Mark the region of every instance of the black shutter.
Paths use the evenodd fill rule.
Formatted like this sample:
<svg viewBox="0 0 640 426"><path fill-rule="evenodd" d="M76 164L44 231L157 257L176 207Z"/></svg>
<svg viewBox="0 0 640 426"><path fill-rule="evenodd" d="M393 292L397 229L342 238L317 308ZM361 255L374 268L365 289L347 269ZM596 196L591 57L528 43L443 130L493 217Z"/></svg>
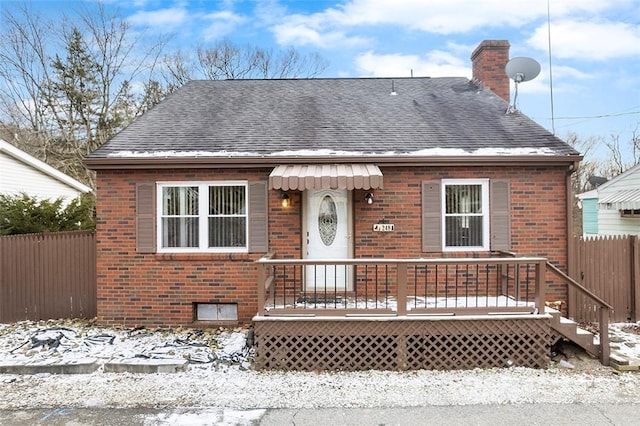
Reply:
<svg viewBox="0 0 640 426"><path fill-rule="evenodd" d="M428 181L422 182L422 252L437 252L442 251L442 228L441 211L442 207L441 202L441 181Z"/></svg>

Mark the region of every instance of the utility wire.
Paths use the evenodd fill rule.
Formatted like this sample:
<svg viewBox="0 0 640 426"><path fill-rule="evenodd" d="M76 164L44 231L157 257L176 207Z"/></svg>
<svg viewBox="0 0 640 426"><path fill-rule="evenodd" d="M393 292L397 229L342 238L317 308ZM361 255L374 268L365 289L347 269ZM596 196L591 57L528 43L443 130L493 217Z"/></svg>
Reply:
<svg viewBox="0 0 640 426"><path fill-rule="evenodd" d="M560 120L574 120L593 119L608 118L624 116L640 114L640 111L632 111L630 112L616 113L596 115L592 116L573 116L559 117L555 117L555 119Z"/></svg>

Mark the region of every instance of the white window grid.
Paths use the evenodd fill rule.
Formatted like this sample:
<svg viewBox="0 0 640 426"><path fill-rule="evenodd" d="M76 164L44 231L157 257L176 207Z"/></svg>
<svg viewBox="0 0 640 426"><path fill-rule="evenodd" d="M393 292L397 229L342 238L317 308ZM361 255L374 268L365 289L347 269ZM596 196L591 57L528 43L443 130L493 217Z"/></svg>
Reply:
<svg viewBox="0 0 640 426"><path fill-rule="evenodd" d="M490 240L489 189L489 179L443 179L441 189L441 220L442 238L441 243L443 252L459 252L486 251L490 250ZM464 246L447 246L447 234L446 221L447 217L456 216L463 216L470 217L474 215L482 218L482 245ZM446 188L449 186L475 186L473 185L481 186L481 208L479 213L472 214L468 213L455 215L447 214L446 209Z"/></svg>
<svg viewBox="0 0 640 426"><path fill-rule="evenodd" d="M248 253L249 221L248 213L249 207L248 181L172 181L170 182L158 182L156 187L157 195L156 211L158 220L156 225L157 231L157 252L162 253L196 253L200 252L217 253ZM215 215L209 215L209 188L212 186L223 186L227 187L236 186L243 186L245 197L244 203L245 209L244 214L230 215L218 215L221 217L245 217L245 245L241 247L208 247L209 238L208 234L209 228L209 219ZM169 216L163 214L163 189L169 187L194 187L198 188L198 245L197 247L163 247L163 223L162 219Z"/></svg>

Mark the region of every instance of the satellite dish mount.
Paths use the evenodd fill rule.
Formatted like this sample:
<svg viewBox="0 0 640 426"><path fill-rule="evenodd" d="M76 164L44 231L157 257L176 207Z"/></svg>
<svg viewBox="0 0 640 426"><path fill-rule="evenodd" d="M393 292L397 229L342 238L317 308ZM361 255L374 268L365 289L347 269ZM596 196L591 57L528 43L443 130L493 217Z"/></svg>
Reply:
<svg viewBox="0 0 640 426"><path fill-rule="evenodd" d="M512 113L517 111L518 84L535 79L539 74L541 70L540 64L532 58L524 57L516 57L509 60L505 67L505 72L509 78L513 80L515 84L515 90L513 104L509 106L507 113Z"/></svg>

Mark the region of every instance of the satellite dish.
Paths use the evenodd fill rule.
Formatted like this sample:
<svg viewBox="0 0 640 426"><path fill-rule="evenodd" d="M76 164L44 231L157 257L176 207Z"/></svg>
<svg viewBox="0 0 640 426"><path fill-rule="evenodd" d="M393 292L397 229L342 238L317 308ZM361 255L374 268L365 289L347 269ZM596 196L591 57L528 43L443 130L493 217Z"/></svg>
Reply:
<svg viewBox="0 0 640 426"><path fill-rule="evenodd" d="M539 63L533 59L526 57L516 57L508 61L505 67L505 72L509 78L515 82L515 91L513 104L509 106L507 113L513 113L517 111L518 87L519 83L529 81L535 79L539 74L541 70L541 67Z"/></svg>
<svg viewBox="0 0 640 426"><path fill-rule="evenodd" d="M505 72L514 82L519 83L529 81L535 79L539 74L541 70L541 67L539 63L533 59L526 57L516 57L509 60L505 67Z"/></svg>

